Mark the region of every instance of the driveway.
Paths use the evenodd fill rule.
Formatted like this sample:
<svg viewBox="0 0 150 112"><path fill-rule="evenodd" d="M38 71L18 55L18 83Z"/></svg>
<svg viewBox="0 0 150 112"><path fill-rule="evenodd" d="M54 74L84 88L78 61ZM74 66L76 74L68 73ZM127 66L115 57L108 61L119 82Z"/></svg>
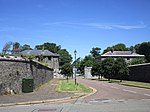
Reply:
<svg viewBox="0 0 150 112"><path fill-rule="evenodd" d="M83 99L85 103L86 102L93 101L93 100L98 101L107 100L111 101L109 100L117 100L119 101L124 100L128 100L133 99L137 100L150 99L150 89L146 89L142 88L133 87L121 85L116 84L112 83L108 83L103 81L89 80L82 79L78 79L78 83L79 82L88 86L90 86L98 90L97 91L95 94L94 94Z"/></svg>

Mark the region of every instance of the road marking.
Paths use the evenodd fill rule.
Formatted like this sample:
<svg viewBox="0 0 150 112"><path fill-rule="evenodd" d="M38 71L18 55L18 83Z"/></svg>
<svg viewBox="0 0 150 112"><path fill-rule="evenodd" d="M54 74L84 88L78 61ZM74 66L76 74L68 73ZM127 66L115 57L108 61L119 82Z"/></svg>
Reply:
<svg viewBox="0 0 150 112"><path fill-rule="evenodd" d="M123 89L123 91L134 93L137 93L135 91L127 90L128 89Z"/></svg>
<svg viewBox="0 0 150 112"><path fill-rule="evenodd" d="M150 96L150 94L143 94L146 96Z"/></svg>
<svg viewBox="0 0 150 112"><path fill-rule="evenodd" d="M119 88L114 86L110 86L110 87L115 89L119 89Z"/></svg>

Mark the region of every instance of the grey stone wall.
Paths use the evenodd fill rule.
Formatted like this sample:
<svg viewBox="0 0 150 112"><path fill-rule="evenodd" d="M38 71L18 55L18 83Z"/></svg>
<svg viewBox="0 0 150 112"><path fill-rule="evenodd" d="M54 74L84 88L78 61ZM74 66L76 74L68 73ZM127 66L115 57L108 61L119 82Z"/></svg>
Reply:
<svg viewBox="0 0 150 112"><path fill-rule="evenodd" d="M129 80L139 81L146 82L150 82L150 63L147 63L145 64L133 65L128 67L129 69Z"/></svg>
<svg viewBox="0 0 150 112"><path fill-rule="evenodd" d="M33 61L19 60L1 59L0 60L0 95L7 94L12 91L17 94L22 92L22 79L25 78L33 78L34 83L34 87L32 88L36 89L39 86L45 83L54 77L53 74L53 69L47 67L38 63Z"/></svg>

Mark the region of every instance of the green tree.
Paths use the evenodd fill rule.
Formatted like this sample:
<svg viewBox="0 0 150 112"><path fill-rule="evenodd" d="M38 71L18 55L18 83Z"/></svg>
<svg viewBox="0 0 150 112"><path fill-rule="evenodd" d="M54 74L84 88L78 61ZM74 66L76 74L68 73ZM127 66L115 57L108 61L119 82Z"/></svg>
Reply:
<svg viewBox="0 0 150 112"><path fill-rule="evenodd" d="M129 70L128 69L127 64L123 58L117 58L114 62L113 67L112 68L114 73L112 74L114 75L120 79L120 82L122 82L122 78L129 74Z"/></svg>
<svg viewBox="0 0 150 112"><path fill-rule="evenodd" d="M145 57L148 63L149 61L150 63L150 42L143 42L143 43L135 45L136 52L140 54L145 55Z"/></svg>
<svg viewBox="0 0 150 112"><path fill-rule="evenodd" d="M145 58L136 58L132 59L129 63L130 65L141 64L145 62Z"/></svg>
<svg viewBox="0 0 150 112"><path fill-rule="evenodd" d="M118 43L120 44L117 44L111 47L107 47L103 52L103 54L109 51L113 51L111 50L118 51L128 51L129 50L126 46L126 45L122 43Z"/></svg>
<svg viewBox="0 0 150 112"><path fill-rule="evenodd" d="M91 74L92 72L92 76L98 76L98 78L99 80L101 75L101 79L103 75L101 74L103 73L102 68L102 62L98 60L96 60L92 67Z"/></svg>
<svg viewBox="0 0 150 112"><path fill-rule="evenodd" d="M97 47L96 48L92 48L91 52L90 50L91 55L95 58L99 56L100 56L100 52L101 48Z"/></svg>
<svg viewBox="0 0 150 112"><path fill-rule="evenodd" d="M82 60L81 61L80 66L80 70L83 75L84 73L84 68L85 66L90 67L92 67L95 60L93 56L89 55L88 56L84 56L86 57Z"/></svg>
<svg viewBox="0 0 150 112"><path fill-rule="evenodd" d="M71 63L72 59L72 57L66 49L62 49L58 51L59 56L60 54L59 61L59 65L62 66L66 63Z"/></svg>
<svg viewBox="0 0 150 112"><path fill-rule="evenodd" d="M41 45L36 45L35 48L39 50L44 50L42 49L47 50L48 50L54 53L57 53L61 48L60 44L58 47L55 43L51 43L47 42L48 43L45 43Z"/></svg>
<svg viewBox="0 0 150 112"><path fill-rule="evenodd" d="M114 50L117 51L128 51L128 49L125 44L121 43L117 44L114 46L113 47Z"/></svg>
<svg viewBox="0 0 150 112"><path fill-rule="evenodd" d="M19 42L15 42L13 45L13 49L17 49L20 48L20 43Z"/></svg>
<svg viewBox="0 0 150 112"><path fill-rule="evenodd" d="M22 51L25 50L31 50L33 49L29 46L31 45L24 44L22 47Z"/></svg>
<svg viewBox="0 0 150 112"><path fill-rule="evenodd" d="M77 60L72 63L72 66L76 66L77 70L80 70L81 71L80 67L81 65L81 60L80 56L78 59L75 59Z"/></svg>
<svg viewBox="0 0 150 112"><path fill-rule="evenodd" d="M73 72L73 68L71 64L69 63L65 63L61 68L61 74L63 74L66 78L68 81L68 78L72 76Z"/></svg>
<svg viewBox="0 0 150 112"><path fill-rule="evenodd" d="M107 80L110 80L114 72L113 73L113 69L114 59L112 58L106 58L106 59L102 61L102 66L101 64L102 67L103 75L109 79Z"/></svg>
<svg viewBox="0 0 150 112"><path fill-rule="evenodd" d="M107 47L103 52L102 54L104 54L108 52L108 51L112 51L113 48L111 47Z"/></svg>

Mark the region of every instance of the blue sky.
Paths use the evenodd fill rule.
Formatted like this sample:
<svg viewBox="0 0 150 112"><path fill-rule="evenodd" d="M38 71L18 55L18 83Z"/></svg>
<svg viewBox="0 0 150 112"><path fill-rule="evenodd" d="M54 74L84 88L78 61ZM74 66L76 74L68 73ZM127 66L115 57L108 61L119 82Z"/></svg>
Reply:
<svg viewBox="0 0 150 112"><path fill-rule="evenodd" d="M114 45L118 43L123 43L129 46L146 41L150 41L150 0L0 0L0 52L7 41L16 41L21 43L22 45L27 44L31 45L33 49L35 45L42 44L45 42L52 42L62 46L62 48L66 48L72 56L75 49L77 50L77 57L83 57L89 54L90 50L94 47L99 47L103 50L109 46Z"/></svg>

